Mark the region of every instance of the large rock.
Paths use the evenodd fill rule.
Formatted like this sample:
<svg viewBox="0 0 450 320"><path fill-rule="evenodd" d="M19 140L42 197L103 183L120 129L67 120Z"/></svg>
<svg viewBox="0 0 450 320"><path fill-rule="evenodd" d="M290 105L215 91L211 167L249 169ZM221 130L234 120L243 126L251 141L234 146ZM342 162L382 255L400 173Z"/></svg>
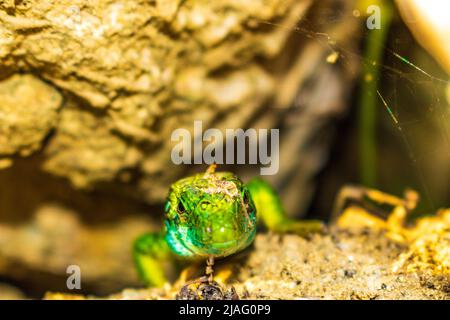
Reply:
<svg viewBox="0 0 450 320"><path fill-rule="evenodd" d="M35 77L28 75L21 75L17 74L4 81L0 82L0 157L18 154L26 156L41 148L44 139L57 124L58 116L58 112L62 102L62 97L56 89Z"/></svg>
<svg viewBox="0 0 450 320"><path fill-rule="evenodd" d="M290 211L301 212L312 193L312 178L322 166L327 144L310 144L316 133L323 130L334 117L344 112L351 81L356 74L352 62L329 64L325 59L331 52L320 32L329 33L338 48L349 49L354 43L349 36L357 34L357 19L338 19L351 11L351 2L338 0L318 1L275 0L242 2L233 0L214 2L196 0L184 1L65 1L52 2L32 0L24 2L7 1L0 4L0 69L3 79L11 74L31 72L63 93L65 103L60 110L61 121L56 123L56 111L61 100L52 89L47 89L54 99L42 92L42 102L31 88L21 98L29 107L14 110L18 122L35 124L31 131L17 128L21 133L1 137L3 153L19 152L26 154L37 150L49 129L56 125L56 130L43 151L42 169L55 176L67 178L77 189L95 189L105 183L118 183L136 197L149 203L161 202L170 183L188 172L185 166L174 166L170 159L170 134L175 128L184 127L192 130L194 120L203 120L205 128L283 127L281 149L281 171L271 179L281 190ZM296 29L297 24L307 14L310 29ZM259 168L244 171L249 175L258 174ZM324 28L319 19L334 21ZM2 84L3 88L20 77L15 77ZM292 195L293 186L298 191Z"/></svg>

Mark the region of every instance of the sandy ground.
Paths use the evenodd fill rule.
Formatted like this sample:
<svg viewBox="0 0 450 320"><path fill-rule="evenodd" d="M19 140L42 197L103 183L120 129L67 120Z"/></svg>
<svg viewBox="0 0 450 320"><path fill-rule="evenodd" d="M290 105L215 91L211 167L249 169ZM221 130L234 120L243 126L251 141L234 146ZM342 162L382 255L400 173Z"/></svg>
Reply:
<svg viewBox="0 0 450 320"><path fill-rule="evenodd" d="M239 257L227 259L219 263L218 270L231 265L236 276L229 279L241 299L446 299L450 299L450 277L446 275L439 275L423 272L394 271L394 266L407 248L397 244L386 238L382 232L363 230L355 231L335 230L325 235L316 235L307 240L294 235L259 234L253 247ZM128 289L107 298L113 299L173 299L180 288L167 287L162 289ZM46 298L86 298L82 296L69 296L57 294L48 294Z"/></svg>

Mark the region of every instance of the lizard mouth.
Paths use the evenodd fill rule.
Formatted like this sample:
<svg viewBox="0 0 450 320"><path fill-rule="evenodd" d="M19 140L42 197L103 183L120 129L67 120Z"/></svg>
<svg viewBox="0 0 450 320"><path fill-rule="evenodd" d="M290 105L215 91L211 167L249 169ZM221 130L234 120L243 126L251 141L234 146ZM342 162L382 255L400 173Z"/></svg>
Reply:
<svg viewBox="0 0 450 320"><path fill-rule="evenodd" d="M248 233L239 238L225 241L217 242L207 242L197 239L191 242L191 250L197 254L206 256L208 255L212 255L220 257L227 256L241 250L249 244L250 244L254 237L255 231Z"/></svg>
<svg viewBox="0 0 450 320"><path fill-rule="evenodd" d="M227 247L236 243L237 242L239 241L235 240L231 240L229 241L222 242L216 243L214 243L214 246L219 247Z"/></svg>
<svg viewBox="0 0 450 320"><path fill-rule="evenodd" d="M199 239L197 241L197 239L193 241L192 240L192 245L198 248L204 248L214 246L223 247L231 245L237 242L237 240L232 240L221 242L217 242L203 241Z"/></svg>
<svg viewBox="0 0 450 320"><path fill-rule="evenodd" d="M239 244L240 240L232 240L221 242L204 242L200 240L195 240L197 241L192 241L192 245L191 250L197 253L198 254L203 254L207 255L210 254L219 255L226 251L230 250L229 249L234 247Z"/></svg>

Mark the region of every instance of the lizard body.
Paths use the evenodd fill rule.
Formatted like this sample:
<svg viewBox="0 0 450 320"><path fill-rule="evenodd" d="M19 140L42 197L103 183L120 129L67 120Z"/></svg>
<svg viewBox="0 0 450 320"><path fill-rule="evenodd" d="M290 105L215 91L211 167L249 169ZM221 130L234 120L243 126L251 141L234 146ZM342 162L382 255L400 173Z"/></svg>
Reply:
<svg viewBox="0 0 450 320"><path fill-rule="evenodd" d="M136 240L133 252L137 268L142 279L150 286L160 286L168 281L164 271L164 265L174 257L185 259L209 259L226 257L242 250L249 246L253 241L256 233L257 224L260 220L271 230L278 232L290 232L302 235L312 232L320 231L323 226L321 222L315 221L297 221L287 218L282 207L280 200L268 183L260 179L253 179L245 185L235 174L228 172L215 172L215 166L211 166L205 173L192 176L179 180L171 185L165 208L164 231L157 233L148 233L143 235Z"/></svg>

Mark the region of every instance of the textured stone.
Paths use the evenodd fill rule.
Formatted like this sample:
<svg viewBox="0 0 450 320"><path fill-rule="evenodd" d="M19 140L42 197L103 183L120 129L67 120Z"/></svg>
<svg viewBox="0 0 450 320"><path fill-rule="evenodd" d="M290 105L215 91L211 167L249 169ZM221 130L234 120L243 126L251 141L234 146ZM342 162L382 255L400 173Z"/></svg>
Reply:
<svg viewBox="0 0 450 320"><path fill-rule="evenodd" d="M51 130L57 125L58 117L58 113L62 100L62 96L51 86L31 75L17 75L0 82L0 156L8 156L19 154L23 156L27 156L41 148L44 140Z"/></svg>

